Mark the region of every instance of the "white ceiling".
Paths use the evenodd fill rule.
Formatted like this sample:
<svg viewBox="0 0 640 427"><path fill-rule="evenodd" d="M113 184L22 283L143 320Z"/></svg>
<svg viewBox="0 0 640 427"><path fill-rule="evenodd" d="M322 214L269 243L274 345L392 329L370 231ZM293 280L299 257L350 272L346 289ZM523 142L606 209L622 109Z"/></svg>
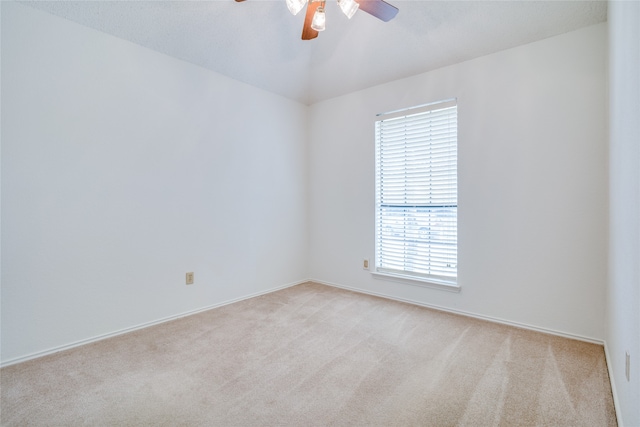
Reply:
<svg viewBox="0 0 640 427"><path fill-rule="evenodd" d="M304 11L295 17L289 13L283 0L249 0L241 4L231 0L210 0L206 1L27 1L31 6L180 59L190 62L252 85L304 103L310 104L357 90L420 73L606 21L606 1L478 1L386 0L400 9L395 19L385 23L360 10L350 21L343 15L333 0L327 0L327 29L311 42L300 40Z"/></svg>

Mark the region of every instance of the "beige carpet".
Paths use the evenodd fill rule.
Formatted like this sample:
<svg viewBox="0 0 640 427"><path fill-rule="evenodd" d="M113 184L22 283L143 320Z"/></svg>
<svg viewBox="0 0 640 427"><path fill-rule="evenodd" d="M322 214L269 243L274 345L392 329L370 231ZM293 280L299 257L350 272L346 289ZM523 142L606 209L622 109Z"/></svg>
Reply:
<svg viewBox="0 0 640 427"><path fill-rule="evenodd" d="M34 425L63 426L163 426L342 425L379 426L600 426L617 425L602 346L595 345L489 323L316 284L308 283L128 334L1 369L1 422L3 426Z"/></svg>

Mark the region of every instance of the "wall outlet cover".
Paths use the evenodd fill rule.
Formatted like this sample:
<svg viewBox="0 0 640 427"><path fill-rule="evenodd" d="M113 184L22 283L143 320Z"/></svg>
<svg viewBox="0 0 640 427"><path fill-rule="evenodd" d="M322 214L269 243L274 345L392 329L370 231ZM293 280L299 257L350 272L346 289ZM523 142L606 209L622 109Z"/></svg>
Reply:
<svg viewBox="0 0 640 427"><path fill-rule="evenodd" d="M627 351L625 355L625 373L627 381L630 381L630 353Z"/></svg>

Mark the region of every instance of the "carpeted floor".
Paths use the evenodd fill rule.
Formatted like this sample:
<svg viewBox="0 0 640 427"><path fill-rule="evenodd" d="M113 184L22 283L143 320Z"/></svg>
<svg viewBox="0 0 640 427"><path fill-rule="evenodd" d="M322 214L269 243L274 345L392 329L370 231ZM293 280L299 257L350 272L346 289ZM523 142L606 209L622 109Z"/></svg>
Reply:
<svg viewBox="0 0 640 427"><path fill-rule="evenodd" d="M503 326L316 284L308 283L13 366L0 370L2 426L34 425L61 426L175 426L277 426L347 425L370 426L608 426L617 425L602 346Z"/></svg>

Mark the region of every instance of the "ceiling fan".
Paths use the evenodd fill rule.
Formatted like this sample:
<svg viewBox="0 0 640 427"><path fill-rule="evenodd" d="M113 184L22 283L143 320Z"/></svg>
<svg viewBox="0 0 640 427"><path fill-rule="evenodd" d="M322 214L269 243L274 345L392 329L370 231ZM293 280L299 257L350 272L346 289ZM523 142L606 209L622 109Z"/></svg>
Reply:
<svg viewBox="0 0 640 427"><path fill-rule="evenodd" d="M326 0L286 0L287 6L294 16L303 9L306 4L307 8L302 34L302 40L310 40L316 38L321 30L325 30L325 13L324 9ZM358 8L385 22L387 22L395 17L399 9L383 0L337 0L337 2L343 12L349 19L354 15ZM242 2L246 0L234 0L237 2Z"/></svg>

